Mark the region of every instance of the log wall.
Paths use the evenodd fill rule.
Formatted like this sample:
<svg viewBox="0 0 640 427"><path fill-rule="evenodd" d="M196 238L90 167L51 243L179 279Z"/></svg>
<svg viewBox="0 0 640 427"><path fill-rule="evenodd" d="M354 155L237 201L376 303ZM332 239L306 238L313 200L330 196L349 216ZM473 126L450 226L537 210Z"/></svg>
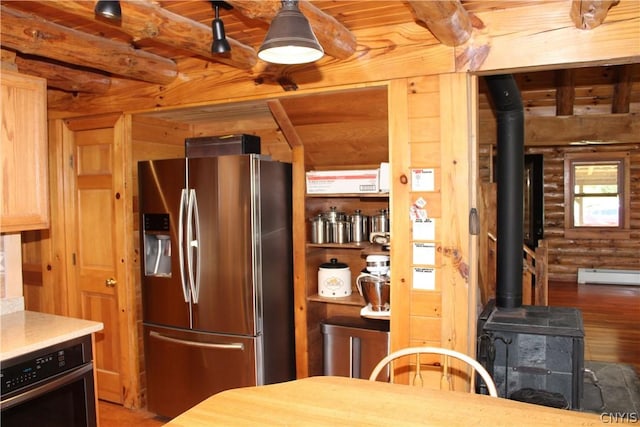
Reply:
<svg viewBox="0 0 640 427"><path fill-rule="evenodd" d="M578 268L638 269L640 258L640 137L638 143L582 146L545 146L525 147L525 154L543 154L544 188L544 239L548 246L548 266L549 280L576 282ZM630 239L616 239L586 238L574 239L564 237L564 155L568 153L602 153L616 151L630 151ZM491 175L491 145L483 145L480 151L480 175L482 182L489 182Z"/></svg>

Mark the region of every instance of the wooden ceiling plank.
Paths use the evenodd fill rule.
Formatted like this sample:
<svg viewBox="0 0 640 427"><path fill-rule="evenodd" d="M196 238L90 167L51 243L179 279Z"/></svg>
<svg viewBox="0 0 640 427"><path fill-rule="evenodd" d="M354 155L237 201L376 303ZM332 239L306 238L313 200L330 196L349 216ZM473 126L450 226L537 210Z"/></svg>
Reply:
<svg viewBox="0 0 640 427"><path fill-rule="evenodd" d="M630 109L630 103L633 81L632 66L628 64L616 66L617 80L614 85L612 104L612 114L629 113Z"/></svg>
<svg viewBox="0 0 640 427"><path fill-rule="evenodd" d="M0 12L2 21L1 32L2 46L22 53L40 56L104 71L151 83L168 84L178 76L177 66L172 60L142 51L133 49L130 45L83 33L1 5Z"/></svg>
<svg viewBox="0 0 640 427"><path fill-rule="evenodd" d="M213 36L211 27L167 10L152 2L145 0L121 1L122 17L119 23L119 29L132 37L134 41L143 41L148 39L183 51L187 51L207 59L242 69L249 69L257 63L257 54L253 48L239 42L233 38L227 37L232 51L227 55L212 54L211 47ZM66 0L59 2L47 2L47 6L89 20L96 20L93 8L94 4L83 0ZM212 10L212 20L214 15Z"/></svg>
<svg viewBox="0 0 640 427"><path fill-rule="evenodd" d="M15 61L20 72L27 74L45 78L49 87L71 92L78 92L98 94L103 94L107 92L111 85L111 79L101 74L85 70L77 70L70 67L28 58L18 55Z"/></svg>
<svg viewBox="0 0 640 427"><path fill-rule="evenodd" d="M572 115L575 101L575 94L574 71L571 69L565 69L556 71L556 115L563 116Z"/></svg>
<svg viewBox="0 0 640 427"><path fill-rule="evenodd" d="M602 24L606 17L609 9L613 6L619 3L619 0L573 0L571 6L570 16L576 27L581 29L590 30Z"/></svg>
<svg viewBox="0 0 640 427"><path fill-rule="evenodd" d="M466 42L470 37L473 29L470 17L468 13L461 4L459 0L452 0L430 1L417 0L409 2L418 20L424 22L436 38L445 45L453 47L458 46Z"/></svg>
<svg viewBox="0 0 640 427"><path fill-rule="evenodd" d="M339 59L345 59L351 56L355 51L357 46L357 42L353 33L333 17L325 13L307 1L299 1L299 8L308 20L318 41L323 48L326 54ZM227 2L244 15L250 18L260 20L266 22L271 22L281 7L281 1L277 0L227 0Z"/></svg>

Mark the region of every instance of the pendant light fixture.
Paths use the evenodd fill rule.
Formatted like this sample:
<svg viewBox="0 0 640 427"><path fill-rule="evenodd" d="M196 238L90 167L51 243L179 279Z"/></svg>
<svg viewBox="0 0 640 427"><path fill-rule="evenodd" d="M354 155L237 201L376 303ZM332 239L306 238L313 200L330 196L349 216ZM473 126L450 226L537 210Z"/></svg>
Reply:
<svg viewBox="0 0 640 427"><path fill-rule="evenodd" d="M232 8L232 6L223 1L213 1L213 4L215 12L215 17L212 24L213 41L211 47L211 52L214 54L223 54L231 51L230 45L226 38L223 21L219 17L219 9L221 6L228 10Z"/></svg>
<svg viewBox="0 0 640 427"><path fill-rule="evenodd" d="M281 9L276 15L258 52L258 57L264 61L279 64L299 64L313 62L319 59L324 55L324 51L314 34L308 21L298 8L298 1L283 0Z"/></svg>
<svg viewBox="0 0 640 427"><path fill-rule="evenodd" d="M99 0L96 4L94 9L94 13L98 16L112 20L120 20L122 17L120 2L116 0Z"/></svg>

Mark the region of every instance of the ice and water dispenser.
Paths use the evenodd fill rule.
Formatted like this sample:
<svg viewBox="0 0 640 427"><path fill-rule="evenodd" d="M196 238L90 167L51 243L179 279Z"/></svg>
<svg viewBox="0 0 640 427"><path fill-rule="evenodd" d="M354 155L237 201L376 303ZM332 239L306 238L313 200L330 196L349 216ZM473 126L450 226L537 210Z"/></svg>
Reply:
<svg viewBox="0 0 640 427"><path fill-rule="evenodd" d="M144 238L145 274L147 276L167 277L171 277L171 247L170 224L169 214L143 214Z"/></svg>

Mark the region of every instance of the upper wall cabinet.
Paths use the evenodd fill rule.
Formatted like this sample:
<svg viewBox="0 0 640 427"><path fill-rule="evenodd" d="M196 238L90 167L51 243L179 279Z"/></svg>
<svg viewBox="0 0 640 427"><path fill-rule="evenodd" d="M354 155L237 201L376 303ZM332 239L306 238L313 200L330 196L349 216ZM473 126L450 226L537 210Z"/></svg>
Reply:
<svg viewBox="0 0 640 427"><path fill-rule="evenodd" d="M0 113L1 117L0 162L1 168L0 191L2 198L0 209L0 232L14 232L48 228L49 224L47 131L46 120L46 80L9 71L3 70L1 78L1 94Z"/></svg>

